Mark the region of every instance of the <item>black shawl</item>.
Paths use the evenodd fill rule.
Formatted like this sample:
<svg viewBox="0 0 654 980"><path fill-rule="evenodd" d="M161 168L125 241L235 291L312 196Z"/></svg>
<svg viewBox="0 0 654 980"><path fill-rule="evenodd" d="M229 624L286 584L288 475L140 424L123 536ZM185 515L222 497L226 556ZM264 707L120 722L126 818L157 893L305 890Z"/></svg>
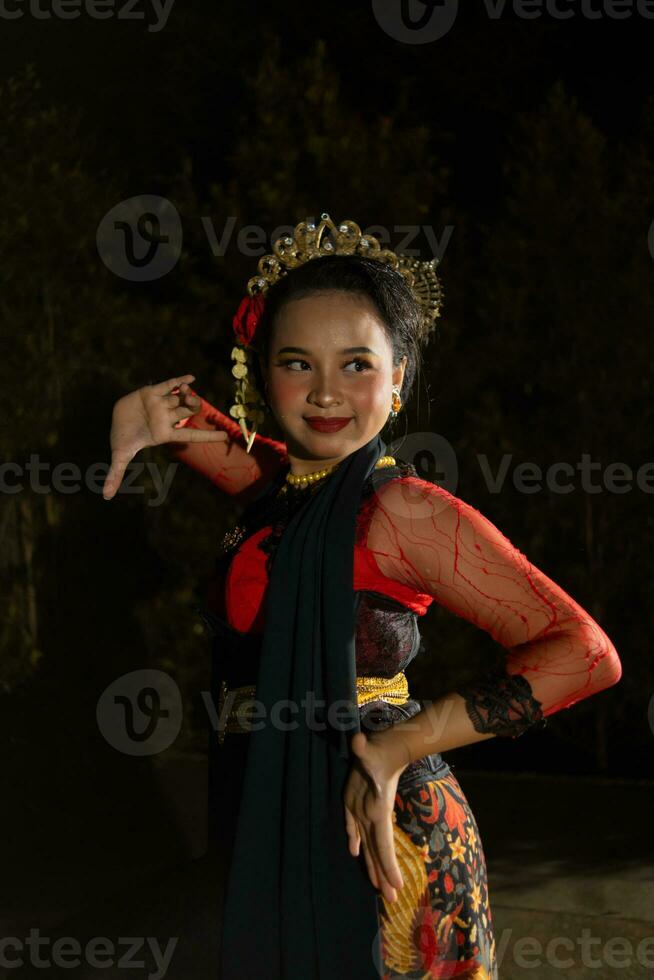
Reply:
<svg viewBox="0 0 654 980"><path fill-rule="evenodd" d="M362 852L354 858L348 850L343 793L350 767L350 738L360 728L356 692L355 636L355 595L353 587L353 562L356 522L363 485L387 449L379 434L343 460L292 517L279 542L270 577L256 698L264 706L253 721L235 843L225 901L222 952L222 980L378 980L379 947L378 895L369 878ZM316 698L313 708L308 691Z"/></svg>

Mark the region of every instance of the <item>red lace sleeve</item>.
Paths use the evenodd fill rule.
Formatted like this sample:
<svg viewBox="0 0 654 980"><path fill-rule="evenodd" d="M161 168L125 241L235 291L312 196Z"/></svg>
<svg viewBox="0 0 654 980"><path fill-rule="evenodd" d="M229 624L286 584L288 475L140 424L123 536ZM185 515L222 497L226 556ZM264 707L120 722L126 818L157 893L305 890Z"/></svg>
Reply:
<svg viewBox="0 0 654 980"><path fill-rule="evenodd" d="M555 712L618 682L622 667L614 645L595 620L558 585L537 568L480 512L442 488L415 477L404 477L379 487L366 541L383 575L430 595L440 604L488 632L507 652L503 671L494 671L458 690L466 699L468 712L476 730L514 737L526 728Z"/></svg>
<svg viewBox="0 0 654 980"><path fill-rule="evenodd" d="M170 443L169 447L175 457L210 479L219 488L232 496L244 499L256 495L274 476L278 470L287 460L287 444L256 434L250 453L246 452L244 438L237 422L215 408L198 394L201 400L200 410L194 415L184 420L178 427L222 429L231 436L226 442L208 442Z"/></svg>

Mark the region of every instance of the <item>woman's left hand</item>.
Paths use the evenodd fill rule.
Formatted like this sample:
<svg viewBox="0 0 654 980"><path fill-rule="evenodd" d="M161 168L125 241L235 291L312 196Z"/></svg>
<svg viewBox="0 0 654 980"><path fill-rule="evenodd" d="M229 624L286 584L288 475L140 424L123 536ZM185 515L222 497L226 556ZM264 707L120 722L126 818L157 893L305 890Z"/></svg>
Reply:
<svg viewBox="0 0 654 980"><path fill-rule="evenodd" d="M400 775L408 763L404 747L390 728L377 732L356 732L351 743L355 758L344 790L345 816L350 852L355 857L359 855L362 839L368 872L375 888L380 889L387 900L393 903L397 897L396 889L404 886L394 847L393 816L396 790Z"/></svg>

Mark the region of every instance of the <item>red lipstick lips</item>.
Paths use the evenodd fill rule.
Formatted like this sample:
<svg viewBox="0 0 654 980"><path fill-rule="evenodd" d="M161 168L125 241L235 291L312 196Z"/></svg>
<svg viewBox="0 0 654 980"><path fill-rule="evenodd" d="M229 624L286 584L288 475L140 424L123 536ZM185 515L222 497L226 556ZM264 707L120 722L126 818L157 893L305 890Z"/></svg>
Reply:
<svg viewBox="0 0 654 980"><path fill-rule="evenodd" d="M331 417L329 418L319 417L305 417L305 421L315 430L329 433L342 429L352 419L349 417L343 418Z"/></svg>

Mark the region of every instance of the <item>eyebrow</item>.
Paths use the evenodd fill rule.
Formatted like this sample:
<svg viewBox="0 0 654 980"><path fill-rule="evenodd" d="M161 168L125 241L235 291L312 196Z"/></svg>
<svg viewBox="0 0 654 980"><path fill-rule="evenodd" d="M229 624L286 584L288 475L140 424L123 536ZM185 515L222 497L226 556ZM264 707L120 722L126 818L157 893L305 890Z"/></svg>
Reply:
<svg viewBox="0 0 654 980"><path fill-rule="evenodd" d="M362 346L357 347L352 347L346 348L338 352L339 354L356 353L367 353L374 356L378 356L372 349ZM294 353L310 355L310 351L297 347L285 347L278 350L278 355L286 353Z"/></svg>

